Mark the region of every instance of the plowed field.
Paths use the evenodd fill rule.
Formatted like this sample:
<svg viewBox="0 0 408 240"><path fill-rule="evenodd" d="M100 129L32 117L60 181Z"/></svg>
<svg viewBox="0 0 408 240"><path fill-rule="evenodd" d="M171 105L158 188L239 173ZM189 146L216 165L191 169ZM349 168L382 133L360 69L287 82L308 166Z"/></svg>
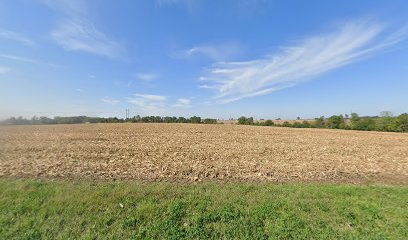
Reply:
<svg viewBox="0 0 408 240"><path fill-rule="evenodd" d="M97 179L113 180L118 179L134 179L147 181L190 182L210 181L233 182L324 182L408 184L408 134L315 129L292 129L288 128L228 125L168 124L85 124L81 125L21 126L0 126L0 176L7 177Z"/></svg>

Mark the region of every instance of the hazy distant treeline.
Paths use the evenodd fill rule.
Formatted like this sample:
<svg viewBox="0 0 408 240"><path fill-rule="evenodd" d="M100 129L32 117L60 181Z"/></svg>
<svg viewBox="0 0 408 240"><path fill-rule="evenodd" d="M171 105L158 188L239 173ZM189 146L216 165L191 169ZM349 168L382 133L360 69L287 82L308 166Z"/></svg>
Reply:
<svg viewBox="0 0 408 240"><path fill-rule="evenodd" d="M256 121L251 117L248 118L243 116L238 119L238 124L251 125L271 126L275 125L276 126L298 128L323 128L336 129L355 130L376 131L399 132L408 132L408 114L406 113L394 117L391 112L382 112L380 116L370 117L361 117L356 113L352 113L351 116L345 115L334 115L328 118L322 117L311 120L298 121L290 122L286 121L281 124L275 124L272 120L260 121Z"/></svg>
<svg viewBox="0 0 408 240"><path fill-rule="evenodd" d="M53 124L68 124L91 123L121 123L128 122L155 123L195 123L212 124L216 124L218 120L207 118L203 119L200 117L194 116L189 118L181 117L172 117L150 116L146 116L142 117L138 115L131 118L123 119L115 117L111 118L93 117L82 116L62 117L58 117L50 118L42 116L43 117L35 117L28 119L21 117L16 118L14 117L4 120L0 122L1 124L16 125L30 125Z"/></svg>
<svg viewBox="0 0 408 240"><path fill-rule="evenodd" d="M360 117L357 113L352 113L351 116L345 115L336 115L326 118L322 116L313 120L306 120L302 121L298 120L289 122L288 121L278 124L271 120L255 121L253 117L248 117L243 116L238 119L238 124L246 125L273 126L299 128L323 128L336 129L355 130L376 131L399 132L408 132L408 112L394 117L391 112L383 112L378 116L371 117L369 116ZM115 117L106 118L98 117L79 116L67 117L56 117L52 118L44 117L35 117L28 119L21 117L16 118L14 117L1 121L0 124L13 125L69 124L90 123L122 123L126 122L141 123L187 123L218 124L217 120L209 118L201 119L203 118L195 116L188 118L182 117L140 116L138 115L131 118L123 119Z"/></svg>

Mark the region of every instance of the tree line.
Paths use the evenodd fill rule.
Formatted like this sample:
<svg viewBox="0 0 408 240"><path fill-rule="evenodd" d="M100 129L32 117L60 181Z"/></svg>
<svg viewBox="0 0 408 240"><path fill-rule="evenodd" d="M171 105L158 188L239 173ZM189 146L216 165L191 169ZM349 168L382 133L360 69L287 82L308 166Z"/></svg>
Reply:
<svg viewBox="0 0 408 240"><path fill-rule="evenodd" d="M181 117L176 117L146 116L142 117L138 115L131 118L125 118L125 119L114 117L107 118L99 117L78 116L66 117L59 117L49 118L44 116L38 117L35 116L30 119L28 119L21 117L11 117L8 119L1 121L0 124L13 125L32 125L55 124L69 124L92 123L123 123L127 122L140 123L178 123L217 124L217 119L206 118L202 119L201 117L194 116L189 118Z"/></svg>
<svg viewBox="0 0 408 240"><path fill-rule="evenodd" d="M378 116L371 117L369 116L360 117L357 113L353 113L349 116L347 115L334 115L327 118L322 116L313 120L296 121L292 122L286 121L280 124L278 124L271 120L259 121L255 121L253 117L248 117L243 116L239 118L237 124L245 125L272 126L298 128L319 128L338 129L353 130L376 131L399 132L408 132L408 112L395 117L391 112L383 112ZM182 117L140 116L138 115L131 118L126 118L108 117L110 118L81 116L63 117L57 116L53 118L49 118L44 116L38 117L35 116L30 119L19 117L11 117L0 122L0 124L7 125L32 125L55 124L69 124L92 123L123 123L127 122L138 123L184 123L207 124L218 124L218 120L210 118L203 118L195 116L188 118Z"/></svg>
<svg viewBox="0 0 408 240"><path fill-rule="evenodd" d="M296 121L291 123L286 121L281 124L275 124L272 120L260 121L254 121L253 117L246 118L248 117L243 116L238 119L238 124L247 125L269 126L273 126L297 128L320 128L337 129L352 130L375 131L398 132L408 132L408 113L401 114L398 116L393 116L392 113L387 111L380 114L380 116L368 117L370 116L361 117L356 113L352 113L351 116L345 115L336 115L326 118L322 116L313 120Z"/></svg>

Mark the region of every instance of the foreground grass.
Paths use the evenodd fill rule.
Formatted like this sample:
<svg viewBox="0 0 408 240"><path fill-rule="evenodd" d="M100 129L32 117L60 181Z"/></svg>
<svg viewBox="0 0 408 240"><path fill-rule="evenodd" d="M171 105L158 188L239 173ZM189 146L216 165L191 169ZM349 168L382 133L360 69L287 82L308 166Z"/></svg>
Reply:
<svg viewBox="0 0 408 240"><path fill-rule="evenodd" d="M129 238L170 239L226 238L233 239L259 239L322 238L327 239L350 238L381 239L408 239L408 187L353 186L349 185L287 185L247 184L217 184L213 183L193 185L150 183L149 184L126 182L80 182L0 179L0 239L75 239L79 238L92 239L96 238L125 239Z"/></svg>

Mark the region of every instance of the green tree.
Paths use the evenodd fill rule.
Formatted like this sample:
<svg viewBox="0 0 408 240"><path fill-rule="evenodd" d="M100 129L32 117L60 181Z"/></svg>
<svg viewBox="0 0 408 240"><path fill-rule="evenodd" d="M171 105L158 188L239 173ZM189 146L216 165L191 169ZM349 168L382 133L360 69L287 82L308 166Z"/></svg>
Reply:
<svg viewBox="0 0 408 240"><path fill-rule="evenodd" d="M393 116L392 112L388 111L384 111L380 113L380 117L381 118L377 119L375 126L375 130L380 131L394 131L396 126L395 127L395 122L393 122Z"/></svg>
<svg viewBox="0 0 408 240"><path fill-rule="evenodd" d="M266 120L264 123L265 126L273 126L274 124L275 123L271 120Z"/></svg>
<svg viewBox="0 0 408 240"><path fill-rule="evenodd" d="M336 129L344 129L345 127L345 123L343 115L332 115L327 121L327 125L329 128Z"/></svg>
<svg viewBox="0 0 408 240"><path fill-rule="evenodd" d="M326 126L324 116L319 117L321 118L315 118L315 120L312 126L318 128L325 128L325 124Z"/></svg>
<svg viewBox="0 0 408 240"><path fill-rule="evenodd" d="M245 123L246 125L247 120L248 119L244 116L242 116L238 118L238 124L244 125Z"/></svg>
<svg viewBox="0 0 408 240"><path fill-rule="evenodd" d="M408 132L408 113L406 113L399 115L398 118L399 123L401 131L404 132Z"/></svg>
<svg viewBox="0 0 408 240"><path fill-rule="evenodd" d="M190 118L190 122L193 123L201 123L201 117L194 116Z"/></svg>
<svg viewBox="0 0 408 240"><path fill-rule="evenodd" d="M207 118L203 120L203 123L206 124L217 124L217 120L215 119L214 119Z"/></svg>

